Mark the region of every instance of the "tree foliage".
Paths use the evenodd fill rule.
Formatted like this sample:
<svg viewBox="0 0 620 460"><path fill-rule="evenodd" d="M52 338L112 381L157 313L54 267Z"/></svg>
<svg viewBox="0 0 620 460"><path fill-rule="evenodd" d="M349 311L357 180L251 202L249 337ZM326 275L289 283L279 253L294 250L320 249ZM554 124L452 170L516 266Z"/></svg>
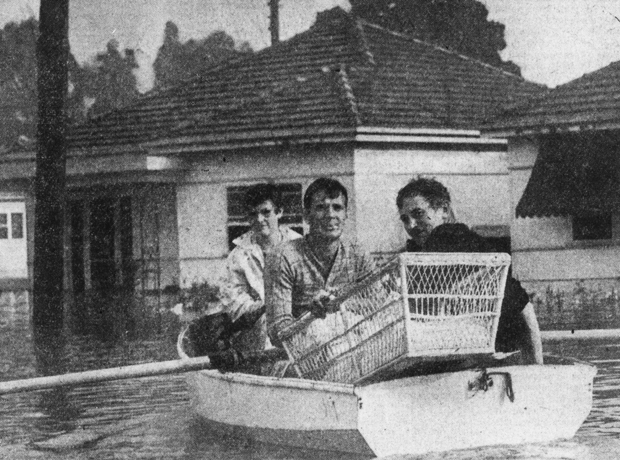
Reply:
<svg viewBox="0 0 620 460"><path fill-rule="evenodd" d="M117 40L112 40L107 43L106 51L98 53L95 57L93 62L85 64L76 74L74 90L87 100L94 101L87 111L88 117L96 116L122 107L131 103L139 94L137 88L137 79L133 72L139 67L133 50L127 48L121 53Z"/></svg>
<svg viewBox="0 0 620 460"><path fill-rule="evenodd" d="M0 32L0 151L21 144L31 148L36 137L37 117L37 68L36 45L39 34L39 23L34 17L20 23L8 23ZM117 41L111 40L104 51L98 53L88 62L80 65L73 56L69 56L69 87L66 109L69 123L80 123L87 119L122 107L132 102L139 95L135 73L138 66L133 50L129 49L121 50ZM201 74L206 68L244 53L253 52L247 42L237 45L232 37L222 31L217 31L202 39L193 39L181 44L177 26L171 22L167 22L163 42L154 65L156 85L170 85Z"/></svg>
<svg viewBox="0 0 620 460"><path fill-rule="evenodd" d="M0 32L0 150L18 145L31 146L36 136L37 118L37 68L36 45L39 34L39 23L35 18L31 18L20 23L9 23ZM138 66L132 51L126 49L123 55L114 40L107 45L107 50L96 55L93 62L80 66L73 56L69 55L69 89L66 108L69 123L81 123L89 116L94 116L123 106L131 102L138 95L136 78L132 73Z"/></svg>
<svg viewBox="0 0 620 460"><path fill-rule="evenodd" d="M361 18L382 26L388 29L408 34L427 42L433 43L455 52L468 56L518 75L521 75L519 66L511 61L503 61L499 53L507 46L504 38L505 26L497 21L488 21L488 11L485 5L476 0L351 0L352 13Z"/></svg>
<svg viewBox="0 0 620 460"><path fill-rule="evenodd" d="M191 39L184 43L180 42L179 29L172 21L168 21L165 26L163 43L159 50L153 65L155 76L155 86L159 87L177 84L181 81L201 75L207 68L235 57L242 53L248 53L252 51L248 43L244 42L237 47L234 39L223 31L216 31L203 39Z"/></svg>
<svg viewBox="0 0 620 460"><path fill-rule="evenodd" d="M0 146L7 146L19 142L25 142L29 139L33 139L36 132L37 108L37 77L36 42L38 35L38 21L32 18L19 24L15 23L8 23L0 33Z"/></svg>

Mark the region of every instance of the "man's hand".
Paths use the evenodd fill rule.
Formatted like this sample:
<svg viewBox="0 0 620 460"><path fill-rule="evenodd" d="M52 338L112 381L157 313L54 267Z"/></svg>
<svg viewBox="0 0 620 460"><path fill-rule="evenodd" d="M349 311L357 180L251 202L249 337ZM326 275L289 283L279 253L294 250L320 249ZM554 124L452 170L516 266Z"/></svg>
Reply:
<svg viewBox="0 0 620 460"><path fill-rule="evenodd" d="M274 347L283 348L283 346L280 337L280 332L291 324L293 323L293 318L289 316L290 317L283 317L278 320L273 324L268 327L268 336L271 342Z"/></svg>
<svg viewBox="0 0 620 460"><path fill-rule="evenodd" d="M310 306L310 310L313 316L317 318L324 319L327 313L333 312L333 305L330 304L335 298L334 294L327 290L322 290L314 297Z"/></svg>
<svg viewBox="0 0 620 460"><path fill-rule="evenodd" d="M522 317L526 325L526 327L521 338L521 349L523 360L525 364L543 364L543 356L541 335L537 319L535 314L533 305L529 302L522 312Z"/></svg>

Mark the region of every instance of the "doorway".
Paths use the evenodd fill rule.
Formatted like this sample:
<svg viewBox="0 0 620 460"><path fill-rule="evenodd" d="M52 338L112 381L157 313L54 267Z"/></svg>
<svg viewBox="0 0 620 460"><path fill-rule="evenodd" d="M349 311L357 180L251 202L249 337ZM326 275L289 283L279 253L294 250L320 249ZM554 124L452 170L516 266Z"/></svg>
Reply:
<svg viewBox="0 0 620 460"><path fill-rule="evenodd" d="M134 273L133 246L132 205L130 197L101 197L90 201L74 200L69 203L70 246L71 258L70 262L71 276L71 286L74 293L82 293L89 289L95 292L108 294L119 290L128 291L133 290L135 281Z"/></svg>
<svg viewBox="0 0 620 460"><path fill-rule="evenodd" d="M115 200L108 198L95 199L91 204L90 213L90 252L91 274L91 286L94 291L99 292L108 292L112 290L116 283L117 273L115 255Z"/></svg>

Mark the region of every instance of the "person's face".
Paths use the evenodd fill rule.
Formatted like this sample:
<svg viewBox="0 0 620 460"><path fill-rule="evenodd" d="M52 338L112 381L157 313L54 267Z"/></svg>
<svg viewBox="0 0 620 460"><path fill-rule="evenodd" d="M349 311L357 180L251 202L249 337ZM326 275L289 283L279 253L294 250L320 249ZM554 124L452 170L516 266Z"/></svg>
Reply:
<svg viewBox="0 0 620 460"><path fill-rule="evenodd" d="M441 207L434 209L424 197L418 195L404 198L402 206L399 210L401 220L406 231L417 245L423 245L434 228L446 222L448 218L448 211L445 207Z"/></svg>
<svg viewBox="0 0 620 460"><path fill-rule="evenodd" d="M278 230L279 219L282 215L282 210L277 210L271 200L266 200L257 206L249 209L248 216L251 228L255 232L268 237Z"/></svg>
<svg viewBox="0 0 620 460"><path fill-rule="evenodd" d="M310 208L306 210L306 219L308 223L310 234L320 237L329 241L335 240L341 237L347 217L347 210L344 197L341 193L336 198L329 198L324 191L319 191L313 195Z"/></svg>

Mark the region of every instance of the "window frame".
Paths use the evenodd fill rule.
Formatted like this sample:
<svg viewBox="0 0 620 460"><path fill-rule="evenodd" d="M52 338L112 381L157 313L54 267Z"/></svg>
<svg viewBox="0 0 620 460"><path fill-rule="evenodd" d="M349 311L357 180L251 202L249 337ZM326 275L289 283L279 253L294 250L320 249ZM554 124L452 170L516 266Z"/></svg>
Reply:
<svg viewBox="0 0 620 460"><path fill-rule="evenodd" d="M11 239L15 240L19 240L24 239L25 232L24 225L24 213L18 212L10 212L10 226L11 232L10 230ZM16 237L16 233L17 228L15 225L16 216L19 216L19 233Z"/></svg>
<svg viewBox="0 0 620 460"><path fill-rule="evenodd" d="M607 242L613 240L614 236L614 219L612 213L596 213L587 215L577 215L571 216L571 234L573 242ZM587 227L592 225L592 219L599 220L594 222L594 227L599 227L588 229Z"/></svg>
<svg viewBox="0 0 620 460"><path fill-rule="evenodd" d="M0 240L6 240L10 239L10 222L9 217L10 213L4 212L0 214Z"/></svg>
<svg viewBox="0 0 620 460"><path fill-rule="evenodd" d="M233 240L250 230L250 227L244 207L243 202L246 191L255 184L249 185L226 186L226 210L227 214L226 225L226 230L228 249L231 250L234 248ZM303 235L303 185L299 182L279 182L273 184L281 188L284 212L279 221L281 225L285 225ZM231 203L231 197L238 201Z"/></svg>

